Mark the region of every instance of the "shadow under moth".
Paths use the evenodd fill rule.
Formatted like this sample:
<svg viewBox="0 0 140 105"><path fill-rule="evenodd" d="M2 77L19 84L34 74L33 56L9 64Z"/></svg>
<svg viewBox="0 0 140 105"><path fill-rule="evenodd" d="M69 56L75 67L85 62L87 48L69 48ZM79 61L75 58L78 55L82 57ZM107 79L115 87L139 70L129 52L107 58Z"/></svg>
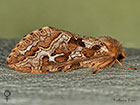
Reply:
<svg viewBox="0 0 140 105"><path fill-rule="evenodd" d="M105 67L110 67L115 64L119 64L122 68L127 69L137 69L135 68L130 68L123 66L120 62L120 61L124 61L125 57L125 53L122 47L122 46L117 40L107 36L102 36L98 38L89 37L71 33L66 31L57 29L52 27L44 27L30 33L22 38L20 41L11 52L8 57L7 60L8 66L16 70L29 73L43 73L47 72L66 71L70 71L77 68L83 67L87 67L91 69L96 69L92 72L95 73L99 70Z"/></svg>

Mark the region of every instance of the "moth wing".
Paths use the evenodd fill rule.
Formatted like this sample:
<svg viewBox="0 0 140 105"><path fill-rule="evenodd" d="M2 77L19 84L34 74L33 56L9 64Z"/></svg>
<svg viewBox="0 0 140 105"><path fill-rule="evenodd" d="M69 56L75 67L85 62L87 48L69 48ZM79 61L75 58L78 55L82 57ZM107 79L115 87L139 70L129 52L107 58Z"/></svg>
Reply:
<svg viewBox="0 0 140 105"><path fill-rule="evenodd" d="M45 27L38 29L28 34L22 38L12 50L8 57L7 58L7 62L8 66L16 70L24 72L33 73L39 73L44 72L40 70L41 66L40 58L41 58L43 54L42 50L49 48L50 44L54 39L58 37L61 32L61 31L51 27ZM40 51L42 55L39 55ZM45 54L44 55L45 57Z"/></svg>
<svg viewBox="0 0 140 105"><path fill-rule="evenodd" d="M74 60L61 63L58 63L54 65L50 65L49 67L49 71L51 72L60 71L58 70L64 71L68 71L81 67L87 67L91 69L95 68L97 70L101 69L107 66L113 65L114 62L115 64L113 57L111 57L108 55L109 56L105 56L90 58L91 59L87 58L82 58L74 59Z"/></svg>

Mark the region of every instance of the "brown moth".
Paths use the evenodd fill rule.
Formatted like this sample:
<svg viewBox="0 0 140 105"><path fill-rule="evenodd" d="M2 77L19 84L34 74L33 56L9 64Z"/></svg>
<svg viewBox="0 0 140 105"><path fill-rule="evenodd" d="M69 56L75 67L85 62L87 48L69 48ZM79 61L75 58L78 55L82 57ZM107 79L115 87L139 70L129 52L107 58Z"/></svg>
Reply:
<svg viewBox="0 0 140 105"><path fill-rule="evenodd" d="M16 46L11 52L8 58L7 59L8 66L16 70L29 73L43 73L47 72L64 71L69 71L78 68L83 67L87 67L91 69L95 68L95 71L92 72L95 73L100 69L104 68L105 67L110 67L115 64L119 64L122 68L129 69L137 69L135 68L128 68L124 66L119 62L124 60L126 56L121 44L116 40L110 37L106 36L102 36L98 38L88 37L86 36L82 36L68 32L63 30L59 30L55 28L51 27L43 27L43 28L36 30L25 36L24 37Z"/></svg>

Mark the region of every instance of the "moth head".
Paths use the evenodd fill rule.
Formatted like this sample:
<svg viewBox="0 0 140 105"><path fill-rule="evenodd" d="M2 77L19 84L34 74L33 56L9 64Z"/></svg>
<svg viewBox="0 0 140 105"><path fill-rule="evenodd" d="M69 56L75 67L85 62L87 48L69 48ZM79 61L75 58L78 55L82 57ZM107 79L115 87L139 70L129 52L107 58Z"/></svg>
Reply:
<svg viewBox="0 0 140 105"><path fill-rule="evenodd" d="M122 62L124 61L126 56L124 50L121 50L120 53L121 54L119 54L117 59Z"/></svg>
<svg viewBox="0 0 140 105"><path fill-rule="evenodd" d="M126 57L125 54L124 50L123 49L122 44L115 39L112 38L107 36L101 36L103 37L99 37L99 40L103 42L106 47L107 47L109 51L111 56L113 56L120 61L124 61L125 57Z"/></svg>

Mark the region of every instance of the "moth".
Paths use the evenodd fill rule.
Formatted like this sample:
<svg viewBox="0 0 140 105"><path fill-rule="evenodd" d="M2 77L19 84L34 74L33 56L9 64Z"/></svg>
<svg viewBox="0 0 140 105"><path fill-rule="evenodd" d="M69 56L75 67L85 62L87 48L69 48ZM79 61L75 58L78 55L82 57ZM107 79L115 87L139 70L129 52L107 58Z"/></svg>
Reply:
<svg viewBox="0 0 140 105"><path fill-rule="evenodd" d="M131 69L133 70L137 68L130 68L123 66L120 62L124 61L124 60L126 56L121 44L115 39L112 38L108 36L103 36L96 38L78 35L79 34L73 34L67 31L61 30L51 27L43 27L32 32L22 38L13 49L9 55L7 59L8 66L14 69L22 72L33 73L43 73L47 72L66 71L70 71L74 69L83 67L87 67L91 69L96 69L92 72L95 73L99 70L105 67L111 67L115 64L119 64L121 68L127 69Z"/></svg>

